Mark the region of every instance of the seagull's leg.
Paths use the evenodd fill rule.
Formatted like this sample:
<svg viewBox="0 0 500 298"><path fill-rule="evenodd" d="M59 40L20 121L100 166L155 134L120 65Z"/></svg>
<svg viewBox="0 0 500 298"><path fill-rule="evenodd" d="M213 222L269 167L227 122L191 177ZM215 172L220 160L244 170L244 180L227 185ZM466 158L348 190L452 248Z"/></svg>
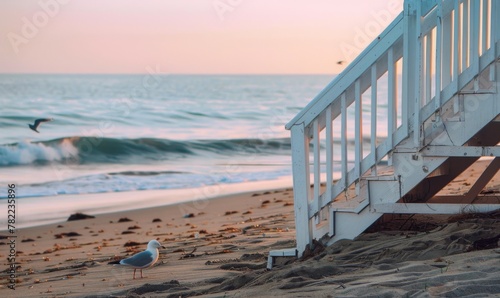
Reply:
<svg viewBox="0 0 500 298"><path fill-rule="evenodd" d="M135 279L135 277L136 269L134 269L133 279Z"/></svg>

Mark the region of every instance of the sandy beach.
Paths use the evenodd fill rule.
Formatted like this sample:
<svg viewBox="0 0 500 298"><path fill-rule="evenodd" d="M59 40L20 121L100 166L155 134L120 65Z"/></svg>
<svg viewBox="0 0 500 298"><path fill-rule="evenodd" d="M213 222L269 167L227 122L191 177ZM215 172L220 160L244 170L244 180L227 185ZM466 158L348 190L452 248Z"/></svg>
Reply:
<svg viewBox="0 0 500 298"><path fill-rule="evenodd" d="M295 236L293 206L293 193L291 187L268 191L257 191L225 196L213 199L145 209L96 215L92 218L21 229L17 231L16 290L9 289L7 254L9 241L3 231L0 248L3 267L0 280L2 296L7 297L269 297L480 297L494 297L500 293L500 250L497 245L500 229L500 213L459 217L394 215L389 222L381 223L354 240L342 240L327 248L318 246L310 257L300 260L281 260L271 271L265 270L269 250L294 247ZM159 240L166 248L160 250L160 260L152 267L144 270L144 278L133 279L133 269L107 263L145 250L148 240ZM498 174L490 183L487 190L499 192L500 184ZM472 175L459 185L466 185ZM105 201L107 194L101 194Z"/></svg>

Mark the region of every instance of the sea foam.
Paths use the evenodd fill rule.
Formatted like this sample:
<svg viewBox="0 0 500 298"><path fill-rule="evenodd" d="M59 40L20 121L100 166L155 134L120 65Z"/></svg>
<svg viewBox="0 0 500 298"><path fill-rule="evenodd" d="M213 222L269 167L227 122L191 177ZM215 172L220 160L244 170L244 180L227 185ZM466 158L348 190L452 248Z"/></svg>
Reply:
<svg viewBox="0 0 500 298"><path fill-rule="evenodd" d="M0 146L0 165L6 166L15 165L22 165L36 163L40 162L41 163L55 161L61 161L78 156L78 150L69 139L63 139L62 142L49 144L39 143L33 143L27 140L19 143L8 145Z"/></svg>

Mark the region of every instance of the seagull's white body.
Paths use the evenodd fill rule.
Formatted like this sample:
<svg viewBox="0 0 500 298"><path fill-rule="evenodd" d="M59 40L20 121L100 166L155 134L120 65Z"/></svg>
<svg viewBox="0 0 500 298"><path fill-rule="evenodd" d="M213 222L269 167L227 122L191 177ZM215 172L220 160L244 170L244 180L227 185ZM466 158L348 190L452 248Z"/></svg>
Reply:
<svg viewBox="0 0 500 298"><path fill-rule="evenodd" d="M138 253L128 258L120 260L119 264L121 265L128 266L134 268L134 272L133 279L135 279L135 274L137 269L139 269L141 273L141 278L143 278L142 269L150 267L156 263L159 257L159 253L158 248L165 248L156 240L150 240L146 250Z"/></svg>

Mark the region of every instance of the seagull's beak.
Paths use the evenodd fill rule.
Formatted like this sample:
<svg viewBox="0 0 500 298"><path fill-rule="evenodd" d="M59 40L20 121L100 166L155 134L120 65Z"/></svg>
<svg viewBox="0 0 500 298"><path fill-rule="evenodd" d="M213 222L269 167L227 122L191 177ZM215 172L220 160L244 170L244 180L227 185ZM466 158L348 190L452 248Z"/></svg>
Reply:
<svg viewBox="0 0 500 298"><path fill-rule="evenodd" d="M161 248L166 249L166 247L165 246L161 246Z"/></svg>

